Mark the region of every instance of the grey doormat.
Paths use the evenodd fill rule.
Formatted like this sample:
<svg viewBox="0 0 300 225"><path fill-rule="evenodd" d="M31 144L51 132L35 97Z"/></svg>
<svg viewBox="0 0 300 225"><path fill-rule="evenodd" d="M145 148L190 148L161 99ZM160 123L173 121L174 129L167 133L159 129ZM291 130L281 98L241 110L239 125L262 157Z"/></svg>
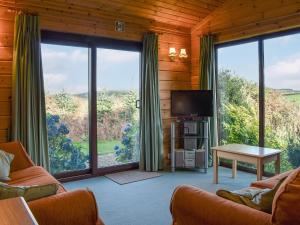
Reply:
<svg viewBox="0 0 300 225"><path fill-rule="evenodd" d="M161 176L160 175L160 174L156 172L148 172L137 170L129 170L131 171L127 171L116 173L104 175L106 177L117 183L121 185L139 181L153 178Z"/></svg>

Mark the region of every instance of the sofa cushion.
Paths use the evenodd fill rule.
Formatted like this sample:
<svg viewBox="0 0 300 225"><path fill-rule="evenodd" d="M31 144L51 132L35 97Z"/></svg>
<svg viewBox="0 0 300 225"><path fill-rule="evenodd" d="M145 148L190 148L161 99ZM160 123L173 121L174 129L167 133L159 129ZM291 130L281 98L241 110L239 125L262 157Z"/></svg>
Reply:
<svg viewBox="0 0 300 225"><path fill-rule="evenodd" d="M286 178L282 178L275 186L273 189L265 188L267 189L261 189L253 187L246 188L239 190L234 191L222 190L223 189L218 190L216 194L219 196L237 203L242 204L255 209L268 213L272 214L272 204L275 194L282 183Z"/></svg>
<svg viewBox="0 0 300 225"><path fill-rule="evenodd" d="M14 157L14 155L1 150L0 151L0 181L6 181L10 180L9 176L10 170L10 165Z"/></svg>
<svg viewBox="0 0 300 225"><path fill-rule="evenodd" d="M12 161L10 171L12 172L30 167L34 165L34 164L26 152L25 148L24 148L20 142L14 141L16 142L0 143L0 149L4 150L4 151L14 155L14 160Z"/></svg>
<svg viewBox="0 0 300 225"><path fill-rule="evenodd" d="M62 192L66 192L63 186L51 175L42 167L38 166L34 166L21 170L15 171L10 174L11 179L12 180L7 183L11 185L23 186L38 185L51 184L56 183L60 186L58 190L58 193Z"/></svg>
<svg viewBox="0 0 300 225"><path fill-rule="evenodd" d="M286 172L264 180L258 181L251 183L251 187L262 188L260 189L268 188L272 189L281 179L289 176L289 175L293 170Z"/></svg>
<svg viewBox="0 0 300 225"><path fill-rule="evenodd" d="M273 207L272 222L276 225L300 225L300 218L299 214L300 210L300 167L293 171L286 179L279 188L275 195L273 203Z"/></svg>
<svg viewBox="0 0 300 225"><path fill-rule="evenodd" d="M10 185L3 183L0 182L0 200L11 198L20 197L24 197L24 198L28 203L28 201L32 201L38 199L56 194L59 187L57 183L51 184L42 185L24 186L18 186Z"/></svg>

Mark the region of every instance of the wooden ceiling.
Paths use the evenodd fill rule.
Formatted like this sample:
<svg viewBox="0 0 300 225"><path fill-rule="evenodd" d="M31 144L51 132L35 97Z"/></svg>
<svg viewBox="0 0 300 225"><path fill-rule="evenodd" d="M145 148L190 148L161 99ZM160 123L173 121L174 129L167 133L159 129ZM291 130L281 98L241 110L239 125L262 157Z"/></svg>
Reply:
<svg viewBox="0 0 300 225"><path fill-rule="evenodd" d="M198 23L200 22L213 11L224 3L226 0L5 0L0 2L8 7L10 3L18 8L41 12L44 11L53 11L57 13L63 13L67 16L72 14L75 15L79 13L91 18L95 17L99 18L103 18L105 24L105 19L110 19L120 20L146 27L164 27L171 26L189 30Z"/></svg>

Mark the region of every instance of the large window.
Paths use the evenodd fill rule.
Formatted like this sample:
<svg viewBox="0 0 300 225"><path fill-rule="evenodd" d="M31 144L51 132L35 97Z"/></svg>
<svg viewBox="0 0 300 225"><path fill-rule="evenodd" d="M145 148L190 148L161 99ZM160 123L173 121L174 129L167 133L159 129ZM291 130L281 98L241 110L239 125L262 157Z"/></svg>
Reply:
<svg viewBox="0 0 300 225"><path fill-rule="evenodd" d="M141 43L120 41L104 38L67 34L45 31L42 35L42 58L43 64L47 122L51 173L60 178L81 175L89 173L101 174L116 170L134 168L138 167L139 155L138 135L139 127L139 111L137 107L137 102L139 98L140 58Z"/></svg>
<svg viewBox="0 0 300 225"><path fill-rule="evenodd" d="M84 169L89 168L89 142L88 121L89 117L88 104L88 52L88 48L64 46L62 45L42 44L42 53L44 76L47 120L49 149L50 169L53 174Z"/></svg>
<svg viewBox="0 0 300 225"><path fill-rule="evenodd" d="M139 98L139 52L132 52L117 50L98 48L97 51L97 137L98 167L107 167L139 161L138 133L139 129L139 111L136 104Z"/></svg>
<svg viewBox="0 0 300 225"><path fill-rule="evenodd" d="M265 146L269 147L278 148L283 150L282 154L281 167L283 171L285 171L295 167L300 166L300 34L295 34L291 35L264 40L265 68ZM266 169L270 170L273 169L269 167Z"/></svg>
<svg viewBox="0 0 300 225"><path fill-rule="evenodd" d="M225 48L220 48L218 52L218 66L219 70L218 81L219 98L218 99L220 103L219 112L219 121L220 127L219 131L220 141L221 144L234 143L241 143L253 145L258 145L259 126L258 122L259 118L259 90L258 85L259 81L258 58L257 50L258 46L258 42L253 42L249 43Z"/></svg>
<svg viewBox="0 0 300 225"><path fill-rule="evenodd" d="M288 34L272 37L259 37L248 42L220 45L217 47L218 75L218 96L219 104L218 111L220 144L235 143L242 143L251 145L262 146L281 149L281 172L300 166L300 51L300 34ZM270 164L265 167L266 172L274 172L274 166Z"/></svg>

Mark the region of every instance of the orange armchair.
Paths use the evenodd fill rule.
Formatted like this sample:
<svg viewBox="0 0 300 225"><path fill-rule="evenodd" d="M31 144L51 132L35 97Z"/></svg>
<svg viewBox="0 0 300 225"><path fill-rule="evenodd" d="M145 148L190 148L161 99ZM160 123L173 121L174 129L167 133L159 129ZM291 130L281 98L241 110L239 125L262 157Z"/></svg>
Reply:
<svg viewBox="0 0 300 225"><path fill-rule="evenodd" d="M44 169L42 167L36 166L34 164L28 155L25 149L20 142L14 141L16 142L0 143L0 149L15 155L11 165L11 171L10 176L12 180L7 183L14 185L34 185L56 183L60 185L58 193L54 195L28 202L28 205L37 221L41 225L104 225L103 221L99 218L98 213L97 204L92 192L88 190L84 190L66 191L62 185L50 174Z"/></svg>
<svg viewBox="0 0 300 225"><path fill-rule="evenodd" d="M183 185L176 188L172 198L170 208L173 218L173 225L254 225L272 225L271 219L271 215L224 199L213 194L192 186Z"/></svg>
<svg viewBox="0 0 300 225"><path fill-rule="evenodd" d="M39 223L45 225L55 225L53 224L66 225L76 224L85 225L93 224L100 225L104 225L102 221L98 217L98 211L95 199L93 193L90 191L80 189L82 190L77 190L63 193L29 202L28 204L32 212Z"/></svg>

